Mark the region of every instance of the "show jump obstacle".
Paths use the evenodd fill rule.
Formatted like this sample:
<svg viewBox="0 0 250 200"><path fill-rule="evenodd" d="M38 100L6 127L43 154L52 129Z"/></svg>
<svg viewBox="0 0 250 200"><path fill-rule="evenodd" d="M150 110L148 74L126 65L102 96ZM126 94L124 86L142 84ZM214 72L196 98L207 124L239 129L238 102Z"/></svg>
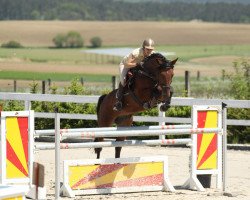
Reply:
<svg viewBox="0 0 250 200"><path fill-rule="evenodd" d="M167 190L172 192L175 191L168 177L168 173L164 174L163 171L168 172L168 168L167 161L163 161L164 164L159 164L158 168L152 176L163 177L150 185L148 181L143 182L138 180L147 180L150 175L150 168L154 168L156 161L152 158L124 158L121 159L86 160L68 160L64 161L64 173L63 186L60 191L64 196L73 197L82 194L101 194L127 192L144 191ZM104 130L105 131L95 131L90 134L89 129L85 133L83 129L80 134L73 134L84 137L113 137L122 135L124 136L128 135L132 136L137 134L142 135L152 133L170 135L182 133L191 134L191 139L192 153L190 157L191 166L190 173L190 177L183 186L190 189L195 189L199 191L206 191L198 179L196 175L216 175L216 184L217 188L222 188L222 136L223 132L222 127L222 106L194 106L192 113L192 129L158 130L151 131L141 130L138 132L132 128L126 131L122 131L116 130L116 132ZM117 142L108 143L104 142L96 147L119 146L125 146L126 142ZM164 140L160 140L158 144L172 144ZM70 144L60 145L61 148L71 148ZM70 133L61 134L61 136L69 137ZM136 146L136 142L128 144L131 146ZM160 187L157 181L164 183ZM147 141L137 143L140 145L145 142L147 146ZM187 141L182 142L187 145ZM144 186L143 183L148 184ZM145 169L146 165L148 170ZM145 165L145 159L147 160ZM128 179L128 174L130 174Z"/></svg>
<svg viewBox="0 0 250 200"><path fill-rule="evenodd" d="M226 143L225 118L222 106L193 106L192 113L192 124L187 126L164 126L140 128L127 128L123 130L119 128L105 128L83 129L79 132L70 132L60 129L60 113L56 113L55 118L55 144L46 146L40 145L34 145L33 141L34 123L34 111L1 112L0 163L0 185L17 184L21 184L30 190L32 189L32 178L34 178L32 173L33 157L33 149L55 149L55 199L58 199L60 192L64 195L72 197L76 195L85 194L97 194L123 192L150 191L161 190L175 191L168 177L169 170L167 156L150 158L145 157L141 158L100 159L96 160L67 160L63 162L64 175L63 180L63 186L60 191L60 148L86 148L128 146L187 144L191 146L192 150L190 157L190 173L189 178L184 185L187 188L195 189L199 191L204 191L204 188L197 177L203 175L216 175L216 188L225 188L226 178L225 173L226 165ZM188 138L177 139L139 140L119 142L86 142L75 146L72 144L60 144L61 137L78 137L87 138L128 136L165 135L183 135L184 133L192 136ZM6 187L1 190L7 192Z"/></svg>

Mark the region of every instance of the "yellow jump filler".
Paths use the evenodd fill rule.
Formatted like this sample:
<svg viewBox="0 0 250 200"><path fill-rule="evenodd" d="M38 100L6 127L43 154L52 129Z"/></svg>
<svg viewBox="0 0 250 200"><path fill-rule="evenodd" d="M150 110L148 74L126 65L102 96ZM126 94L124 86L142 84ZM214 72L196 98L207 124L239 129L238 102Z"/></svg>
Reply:
<svg viewBox="0 0 250 200"><path fill-rule="evenodd" d="M64 161L64 184L61 190L63 196L75 197L75 195L88 194L97 194L120 193L131 192L154 191L176 191L168 179L168 161L166 156L157 156L155 157L143 157L123 158L115 159L111 158L105 159L74 160L68 160Z"/></svg>

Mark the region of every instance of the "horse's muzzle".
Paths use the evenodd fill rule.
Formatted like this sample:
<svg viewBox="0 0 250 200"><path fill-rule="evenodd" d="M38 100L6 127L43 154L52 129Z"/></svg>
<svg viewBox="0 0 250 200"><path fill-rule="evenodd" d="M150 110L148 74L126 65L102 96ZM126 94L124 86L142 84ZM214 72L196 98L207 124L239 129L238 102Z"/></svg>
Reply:
<svg viewBox="0 0 250 200"><path fill-rule="evenodd" d="M168 99L172 98L170 97L171 95L171 87L167 85L161 85L162 93L161 91L162 95L162 101L164 102L168 101Z"/></svg>
<svg viewBox="0 0 250 200"><path fill-rule="evenodd" d="M164 104L160 106L160 110L161 112L165 112L170 108L170 104L168 104L164 103Z"/></svg>

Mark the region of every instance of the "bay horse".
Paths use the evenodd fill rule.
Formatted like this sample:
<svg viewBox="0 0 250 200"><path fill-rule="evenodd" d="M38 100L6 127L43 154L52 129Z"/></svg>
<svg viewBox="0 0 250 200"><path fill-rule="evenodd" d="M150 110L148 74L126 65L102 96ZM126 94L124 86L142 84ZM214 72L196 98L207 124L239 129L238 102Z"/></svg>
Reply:
<svg viewBox="0 0 250 200"><path fill-rule="evenodd" d="M172 61L166 59L162 54L158 53L154 53L147 57L143 61L143 65L134 67L128 72L126 85L124 89L125 90L122 102L123 104L123 109L120 111L114 111L113 107L116 101L116 95L117 89L112 91L108 94L105 94L99 97L97 105L97 121L99 127L111 127L115 123L119 127L131 126L133 121L133 115L138 112L139 112L155 107L162 102L160 109L165 112L170 106L171 99L173 91L172 90L171 84L174 73L174 66L178 58ZM115 147L115 158L120 158L121 147ZM97 159L99 159L102 148L95 148L95 152L97 155ZM117 137L115 141L123 141L127 138L123 137ZM94 142L99 142L104 140L104 138L96 138Z"/></svg>

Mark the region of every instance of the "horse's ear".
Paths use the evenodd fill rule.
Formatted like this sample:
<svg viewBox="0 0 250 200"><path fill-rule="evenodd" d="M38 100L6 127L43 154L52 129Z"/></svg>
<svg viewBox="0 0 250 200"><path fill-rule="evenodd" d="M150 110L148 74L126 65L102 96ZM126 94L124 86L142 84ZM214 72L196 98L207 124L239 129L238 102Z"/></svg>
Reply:
<svg viewBox="0 0 250 200"><path fill-rule="evenodd" d="M175 59L171 61L171 66L174 66L178 59L178 58Z"/></svg>

